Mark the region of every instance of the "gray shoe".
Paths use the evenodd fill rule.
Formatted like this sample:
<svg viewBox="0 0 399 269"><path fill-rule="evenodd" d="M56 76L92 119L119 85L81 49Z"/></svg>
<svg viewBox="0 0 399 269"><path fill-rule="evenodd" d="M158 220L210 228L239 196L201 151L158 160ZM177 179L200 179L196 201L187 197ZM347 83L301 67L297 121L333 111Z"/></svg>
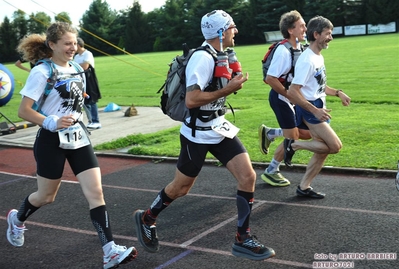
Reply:
<svg viewBox="0 0 399 269"><path fill-rule="evenodd" d="M275 256L275 251L271 248L265 246L259 242L255 236L248 235L247 238L240 238L237 234L235 242L232 246L232 254L237 257L240 257L258 261L267 259Z"/></svg>
<svg viewBox="0 0 399 269"><path fill-rule="evenodd" d="M16 217L18 212L16 209L13 209L8 212L7 219L8 225L7 234L7 238L10 243L14 246L17 247L22 247L24 243L24 231L27 230L23 224L23 226L19 226L15 225L13 221Z"/></svg>
<svg viewBox="0 0 399 269"><path fill-rule="evenodd" d="M139 242L143 247L146 251L153 253L157 252L159 249L159 244L157 235L156 231L156 227L155 223L151 225L148 225L144 223L144 211L142 210L137 210L134 212L134 216L135 222L137 235Z"/></svg>

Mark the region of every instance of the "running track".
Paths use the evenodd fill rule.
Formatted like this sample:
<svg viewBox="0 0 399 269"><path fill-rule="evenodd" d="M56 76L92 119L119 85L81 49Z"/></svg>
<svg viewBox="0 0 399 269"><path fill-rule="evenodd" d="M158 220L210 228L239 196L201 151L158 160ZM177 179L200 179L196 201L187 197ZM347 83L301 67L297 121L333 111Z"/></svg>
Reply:
<svg viewBox="0 0 399 269"><path fill-rule="evenodd" d="M398 204L399 194L394 187L393 177L385 176L376 178L370 176L324 172L314 182L314 189L326 192L328 196L322 200L301 199L295 196L295 189L301 178L303 172L291 171L282 172L292 181L292 186L281 188L269 187L258 177L251 223L252 232L265 244L275 249L277 257L259 262L235 258L230 252L236 225L236 210L235 203L236 183L226 169L210 164L205 166L189 195L177 200L159 216L158 231L161 247L157 254L146 253L137 242L132 216L133 210L147 208L161 188L171 181L176 163L168 161L154 162L149 159L123 158L100 156L99 160L103 176L103 187L115 239L118 244L135 246L139 252L138 259L120 268L180 268L232 268L312 268L313 263L320 266L330 264L336 269L339 263L330 263L335 255L341 255L345 268L399 268L397 256L399 243L398 236L399 211ZM4 233L0 240L0 268L101 268L102 254L98 239L89 218L88 208L79 185L66 164L64 181L55 202L36 212L26 224L25 245L21 248L11 247L5 236L7 226L6 215L9 209L17 207L24 198L36 188L34 159L30 149L14 148L0 148L0 228ZM264 170L262 166L256 169L258 175ZM378 260L373 253L379 253Z"/></svg>

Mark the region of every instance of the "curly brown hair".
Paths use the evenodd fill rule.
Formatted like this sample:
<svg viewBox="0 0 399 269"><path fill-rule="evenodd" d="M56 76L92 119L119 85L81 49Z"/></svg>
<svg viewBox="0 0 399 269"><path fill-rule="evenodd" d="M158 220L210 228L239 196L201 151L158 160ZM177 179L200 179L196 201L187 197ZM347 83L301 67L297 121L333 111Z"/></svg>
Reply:
<svg viewBox="0 0 399 269"><path fill-rule="evenodd" d="M46 39L46 35L44 34L31 34L21 39L17 48L17 52L21 54L21 58L26 61L28 61L34 64L35 63L39 60L45 58L50 58L52 55L52 50L48 47L45 44Z"/></svg>
<svg viewBox="0 0 399 269"><path fill-rule="evenodd" d="M17 50L20 53L23 60L35 63L39 60L45 58L51 58L53 53L51 49L48 45L48 41L49 42L57 43L65 33L72 33L77 34L77 30L69 24L65 22L55 22L49 26L45 34L32 34L27 36L20 40Z"/></svg>

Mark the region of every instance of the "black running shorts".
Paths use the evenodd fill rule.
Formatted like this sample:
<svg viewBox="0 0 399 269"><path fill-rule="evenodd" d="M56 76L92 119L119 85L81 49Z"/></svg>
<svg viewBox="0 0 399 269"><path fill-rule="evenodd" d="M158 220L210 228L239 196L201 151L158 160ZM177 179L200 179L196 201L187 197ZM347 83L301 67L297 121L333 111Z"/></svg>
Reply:
<svg viewBox="0 0 399 269"><path fill-rule="evenodd" d="M216 158L224 165L225 165L232 159L239 154L247 152L241 141L236 137L232 138L234 139L225 138L218 144L199 144L192 142L180 134L180 138L181 148L179 157L177 167L179 171L187 176L192 177L196 177L201 170L205 160L207 153L209 152Z"/></svg>
<svg viewBox="0 0 399 269"><path fill-rule="evenodd" d="M34 145L34 155L37 165L37 175L50 179L58 179L62 177L66 159L75 175L75 176L82 172L95 167L99 167L97 158L95 155L91 144L87 146L78 149L72 150L63 149L59 147L59 140L58 133L54 133L42 128L39 128Z"/></svg>

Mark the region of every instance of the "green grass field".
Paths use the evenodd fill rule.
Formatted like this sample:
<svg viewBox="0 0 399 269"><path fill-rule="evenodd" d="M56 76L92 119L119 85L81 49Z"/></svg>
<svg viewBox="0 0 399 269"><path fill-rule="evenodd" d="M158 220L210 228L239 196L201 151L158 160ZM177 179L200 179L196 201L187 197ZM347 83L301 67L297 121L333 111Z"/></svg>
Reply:
<svg viewBox="0 0 399 269"><path fill-rule="evenodd" d="M398 124L399 112L399 65L398 61L399 41L399 34L337 38L330 43L329 49L321 51L325 58L329 86L342 89L353 99L350 107L343 107L337 97L327 97L327 107L331 109L332 120L331 125L340 137L344 146L340 153L328 157L326 165L331 166L396 170L396 164L399 158L399 128ZM101 108L112 102L122 106L134 105L138 106L158 106L160 97L156 92L164 82L169 63L174 56L182 52L180 51L113 56L96 57L96 69L103 97L98 104ZM252 160L258 162L270 162L272 154L262 155L258 148L257 128L262 123L277 128L277 122L268 102L269 87L262 80L261 61L269 44L249 46L242 46L238 44L235 49L245 72L249 73L250 78L239 93L228 97L228 101L236 110L235 125L240 128L239 137L247 148ZM97 150L133 146L130 153L135 154L167 156L177 156L179 145L178 137L179 127L153 134L145 135L134 135L98 146ZM29 73L18 69L11 63L6 65L14 75L17 83L13 97L7 105L0 108L0 111L16 122L20 120L17 115L20 98L19 92ZM306 164L312 154L305 151L298 151L294 159L295 163ZM270 148L271 153L282 140L278 140ZM230 113L227 118L234 121ZM198 44L188 44L194 46Z"/></svg>

